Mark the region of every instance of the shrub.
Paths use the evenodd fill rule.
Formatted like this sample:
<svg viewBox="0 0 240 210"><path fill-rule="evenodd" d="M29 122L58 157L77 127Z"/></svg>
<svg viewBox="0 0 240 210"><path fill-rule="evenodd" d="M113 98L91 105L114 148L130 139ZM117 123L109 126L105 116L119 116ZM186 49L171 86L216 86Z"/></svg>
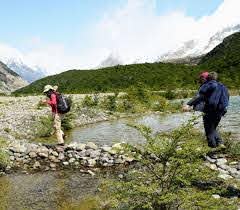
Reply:
<svg viewBox="0 0 240 210"><path fill-rule="evenodd" d="M139 102L141 103L145 103L145 104L149 103L150 97L151 96L150 91L146 89L146 87L142 84L138 84L134 87L132 87L127 91L127 95L128 94L130 98L134 99Z"/></svg>
<svg viewBox="0 0 240 210"><path fill-rule="evenodd" d="M93 97L87 95L87 97L86 95L82 102L82 106L85 107L93 107L97 105L95 99L93 99Z"/></svg>
<svg viewBox="0 0 240 210"><path fill-rule="evenodd" d="M224 145L225 143L226 148L226 152L231 156L234 158L240 158L240 141L233 139L232 138L231 133L223 133Z"/></svg>
<svg viewBox="0 0 240 210"><path fill-rule="evenodd" d="M75 117L75 115L71 112L67 112L69 113L66 113L63 117L61 121L61 125L63 130L70 130L74 127L73 122L73 121Z"/></svg>
<svg viewBox="0 0 240 210"><path fill-rule="evenodd" d="M53 121L51 116L43 116L41 117L40 118L40 119L37 123L36 127L35 134L37 137L50 137L53 132Z"/></svg>
<svg viewBox="0 0 240 210"><path fill-rule="evenodd" d="M165 111L167 108L169 104L167 100L165 100L167 99L161 96L157 96L157 97L155 96L152 101L152 107L153 111Z"/></svg>
<svg viewBox="0 0 240 210"><path fill-rule="evenodd" d="M113 94L115 95L110 95L104 98L104 99L101 104L101 106L102 108L113 112L116 111L117 107L117 103L118 93Z"/></svg>
<svg viewBox="0 0 240 210"><path fill-rule="evenodd" d="M142 127L138 128L146 139L146 144L136 147L128 145L125 151L134 156L139 163L125 174L124 178L120 180L117 178L105 181L101 186L103 199L108 199L108 205L113 208L122 209L128 209L145 210L154 209L158 210L175 209L236 209L236 206L227 199L213 199L212 194L220 192L225 189L224 184L218 184L217 187L211 186L201 189L197 183L212 183L218 179L215 172L213 172L203 164L203 155L207 154L209 150L201 135L193 129L193 122L189 122L188 124L172 132L159 135L155 137L151 133L150 128Z"/></svg>
<svg viewBox="0 0 240 210"><path fill-rule="evenodd" d="M176 98L176 93L172 90L167 90L164 95L165 98L169 100L172 100Z"/></svg>
<svg viewBox="0 0 240 210"><path fill-rule="evenodd" d="M7 152L5 151L4 147L5 147L7 143L6 140L1 137L0 138L0 170L4 169L8 166L10 159L9 161L9 156Z"/></svg>

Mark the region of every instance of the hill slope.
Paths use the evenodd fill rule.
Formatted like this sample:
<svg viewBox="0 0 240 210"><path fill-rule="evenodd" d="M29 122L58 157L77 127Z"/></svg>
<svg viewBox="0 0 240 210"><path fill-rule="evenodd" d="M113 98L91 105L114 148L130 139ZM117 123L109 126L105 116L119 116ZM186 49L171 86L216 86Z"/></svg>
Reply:
<svg viewBox="0 0 240 210"><path fill-rule="evenodd" d="M169 89L170 88L174 89L177 88L191 88L196 87L195 81L192 78L196 77L197 72L197 68L193 68L189 66L176 64L172 64L154 63L152 64L146 63L144 64L136 64L121 66L110 67L99 70L73 70L69 71L56 75L47 77L37 81L33 83L28 86L16 91L15 93L27 93L25 94L41 93L44 85L49 84L58 85L61 91L67 93L88 93L98 91L103 92L122 91L132 86L134 86L140 83L153 90Z"/></svg>
<svg viewBox="0 0 240 210"><path fill-rule="evenodd" d="M27 82L26 82L17 74L6 66L4 63L0 62L0 92L10 92L17 89L27 85Z"/></svg>
<svg viewBox="0 0 240 210"><path fill-rule="evenodd" d="M216 71L221 74L225 76L223 77L222 78L223 82L227 83L230 87L240 87L240 36L240 32L238 32L234 34L224 39L224 40L221 44L216 47L202 58L199 64L200 64L202 68L206 68L207 69Z"/></svg>
<svg viewBox="0 0 240 210"><path fill-rule="evenodd" d="M132 86L134 86L140 83L144 85L148 88L154 90L174 89L179 88L188 89L197 88L196 79L199 72L206 69L213 70L218 72L221 80L230 88L240 88L240 31L224 39L224 41L207 54L201 59L200 64L195 66L179 64L163 63L151 63L126 65L104 68L100 70L72 70L56 75L44 78L33 83L28 86L16 91L15 93L33 94L42 92L43 86L47 84L58 85L61 91L67 93L89 93L97 91L102 92L123 91Z"/></svg>

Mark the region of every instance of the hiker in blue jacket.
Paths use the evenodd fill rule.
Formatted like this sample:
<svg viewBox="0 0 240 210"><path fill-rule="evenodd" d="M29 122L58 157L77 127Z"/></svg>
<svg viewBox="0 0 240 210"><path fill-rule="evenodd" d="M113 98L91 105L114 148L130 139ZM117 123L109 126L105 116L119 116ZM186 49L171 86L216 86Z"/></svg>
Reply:
<svg viewBox="0 0 240 210"><path fill-rule="evenodd" d="M217 81L217 72L203 72L199 77L201 85L198 94L183 107L183 111L189 111L191 106L192 106L194 110L198 111L202 111L204 113L203 118L204 127L209 146L214 148L218 146L224 148L223 141L218 132L217 127L222 117L226 114L229 98L229 94L227 88L221 83Z"/></svg>

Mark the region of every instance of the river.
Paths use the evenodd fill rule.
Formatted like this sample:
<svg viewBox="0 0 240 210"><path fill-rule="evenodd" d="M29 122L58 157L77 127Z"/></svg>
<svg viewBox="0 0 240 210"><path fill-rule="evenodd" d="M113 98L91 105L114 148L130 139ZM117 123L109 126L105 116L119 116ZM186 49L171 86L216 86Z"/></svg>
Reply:
<svg viewBox="0 0 240 210"><path fill-rule="evenodd" d="M89 175L71 171L59 171L53 172L38 173L29 175L25 174L13 174L0 177L0 205L1 209L19 210L26 209L42 210L43 209L59 209L68 203L80 202L82 198L92 194L97 190L98 178ZM147 115L133 119L121 119L114 121L103 122L76 128L70 133L70 141L84 142L91 141L101 145L106 144L110 144L117 142L141 143L145 141L138 131L130 126L128 124L142 124L151 127L153 134L158 132L167 131L177 127L191 119L193 115L199 115L199 113L177 113L179 114L161 115L157 115L153 114ZM240 97L231 97L231 101L227 115L223 119L219 129L230 132L240 138L240 132L239 128L240 122L240 111L239 107L240 101ZM198 127L202 130L202 124L200 118Z"/></svg>

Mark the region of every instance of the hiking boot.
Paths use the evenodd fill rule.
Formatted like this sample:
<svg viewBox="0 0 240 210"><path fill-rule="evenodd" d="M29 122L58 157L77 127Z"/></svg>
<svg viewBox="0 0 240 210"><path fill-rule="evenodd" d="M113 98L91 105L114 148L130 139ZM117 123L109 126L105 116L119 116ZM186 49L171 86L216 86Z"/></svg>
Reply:
<svg viewBox="0 0 240 210"><path fill-rule="evenodd" d="M226 149L226 146L224 144L220 144L219 143L218 148L222 149Z"/></svg>

